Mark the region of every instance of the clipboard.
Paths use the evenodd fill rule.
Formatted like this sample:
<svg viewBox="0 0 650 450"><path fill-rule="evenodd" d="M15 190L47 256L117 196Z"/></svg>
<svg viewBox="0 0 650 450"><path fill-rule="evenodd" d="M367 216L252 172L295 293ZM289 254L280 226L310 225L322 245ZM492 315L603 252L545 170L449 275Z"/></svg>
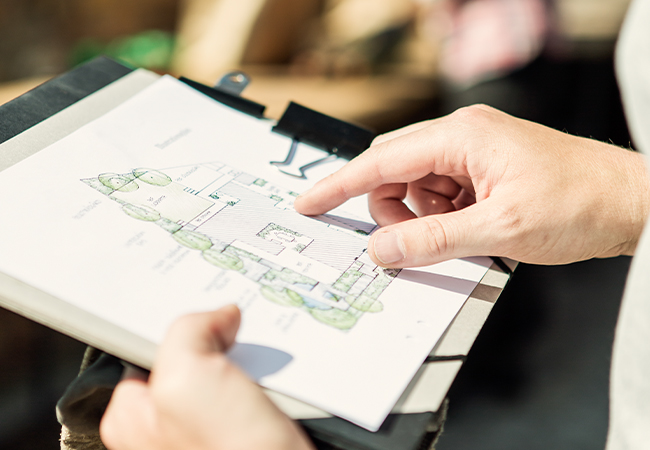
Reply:
<svg viewBox="0 0 650 450"><path fill-rule="evenodd" d="M494 263L470 296L461 310L422 366L379 431L373 433L316 408L275 392L267 391L268 395L287 415L300 422L319 449L335 448L369 450L430 448L439 435L446 415L446 394L497 299L507 283L517 263L509 260L494 259ZM35 153L109 111L157 80L158 76L147 71L130 68L102 56L50 81L0 107L0 171ZM288 148L286 161L270 161L289 176L308 176L309 167L301 166L292 172L287 168L299 142L325 150L330 158L350 159L368 147L374 136L371 131L327 116L292 102L273 130L290 137L295 144ZM215 88L181 78L188 85L222 103L264 121L264 106L239 96L248 81L243 74L234 73L226 75Z"/></svg>

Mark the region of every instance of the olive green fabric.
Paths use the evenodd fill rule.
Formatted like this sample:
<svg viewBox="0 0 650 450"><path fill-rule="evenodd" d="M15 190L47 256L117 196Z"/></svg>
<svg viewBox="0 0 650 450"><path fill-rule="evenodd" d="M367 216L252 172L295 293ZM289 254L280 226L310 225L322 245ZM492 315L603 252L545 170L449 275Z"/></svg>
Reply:
<svg viewBox="0 0 650 450"><path fill-rule="evenodd" d="M56 409L57 418L62 425L61 440L61 450L106 450L99 437L99 425L114 389L122 376L123 366L118 359L103 353L89 346L85 353L80 372L77 378L71 383L62 397L57 404Z"/></svg>

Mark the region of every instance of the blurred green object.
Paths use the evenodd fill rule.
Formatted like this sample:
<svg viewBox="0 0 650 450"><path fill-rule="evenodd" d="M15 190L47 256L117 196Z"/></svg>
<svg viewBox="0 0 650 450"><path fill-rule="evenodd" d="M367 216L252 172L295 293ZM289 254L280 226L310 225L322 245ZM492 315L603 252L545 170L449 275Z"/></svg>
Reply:
<svg viewBox="0 0 650 450"><path fill-rule="evenodd" d="M105 44L94 38L86 38L78 42L71 51L70 62L73 67L90 60L98 56L103 55L119 60L133 66L160 71L166 71L170 65L175 43L175 39L172 33L159 30L149 30L137 34L116 39Z"/></svg>

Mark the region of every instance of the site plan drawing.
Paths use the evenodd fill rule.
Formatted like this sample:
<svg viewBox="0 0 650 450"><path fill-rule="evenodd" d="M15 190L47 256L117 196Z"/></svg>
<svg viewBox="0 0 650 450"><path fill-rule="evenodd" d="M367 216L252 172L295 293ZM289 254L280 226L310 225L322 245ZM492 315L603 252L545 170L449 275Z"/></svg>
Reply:
<svg viewBox="0 0 650 450"><path fill-rule="evenodd" d="M164 229L181 245L200 252L206 261L220 269L236 271L259 284L262 296L273 303L304 310L317 321L341 330L351 329L364 313L379 313L384 308L378 298L400 270L377 267L366 254L367 236L376 226L368 223L334 216L324 216L320 219L303 216L292 211L293 199L299 194L275 186L268 181L216 162L160 170L140 168L121 174L105 173L81 181L120 204L123 212L136 219L153 223Z"/></svg>
<svg viewBox="0 0 650 450"><path fill-rule="evenodd" d="M216 102L171 77L163 76L79 127L43 146L39 151L0 172L0 200L3 231L0 235L0 304L5 304L3 286L12 293L11 304L19 313L29 307L30 317L142 368L154 367L157 350L173 323L184 315L212 311L233 303L241 310L241 324L229 359L263 387L371 430L378 429L493 262L487 257L456 259L425 267L386 270L374 264L366 251L374 227L365 196L356 197L324 215L308 218L293 209L295 197L347 163L338 157L310 169L304 179L282 173L270 162L284 160L293 140L272 131L273 121L251 117ZM299 142L292 167L299 167L329 155L326 151Z"/></svg>

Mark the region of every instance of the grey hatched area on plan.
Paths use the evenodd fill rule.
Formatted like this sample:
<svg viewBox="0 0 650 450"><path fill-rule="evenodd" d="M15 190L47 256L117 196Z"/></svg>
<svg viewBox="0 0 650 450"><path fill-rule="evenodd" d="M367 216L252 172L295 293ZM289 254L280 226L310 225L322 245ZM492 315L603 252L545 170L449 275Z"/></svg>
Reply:
<svg viewBox="0 0 650 450"><path fill-rule="evenodd" d="M366 240L354 235L349 228L332 226L315 218L307 217L292 211L276 208L278 201L252 191L234 181L222 187L219 192L242 200L235 208L223 208L211 219L195 230L223 242L241 241L272 254L278 255L286 247L260 238L256 235L271 223L280 223L285 227L305 236L319 236L301 251L301 255L320 262L342 272L348 269L351 260L360 255L366 248ZM322 232L329 227L331 232ZM341 232L332 233L333 229Z"/></svg>

